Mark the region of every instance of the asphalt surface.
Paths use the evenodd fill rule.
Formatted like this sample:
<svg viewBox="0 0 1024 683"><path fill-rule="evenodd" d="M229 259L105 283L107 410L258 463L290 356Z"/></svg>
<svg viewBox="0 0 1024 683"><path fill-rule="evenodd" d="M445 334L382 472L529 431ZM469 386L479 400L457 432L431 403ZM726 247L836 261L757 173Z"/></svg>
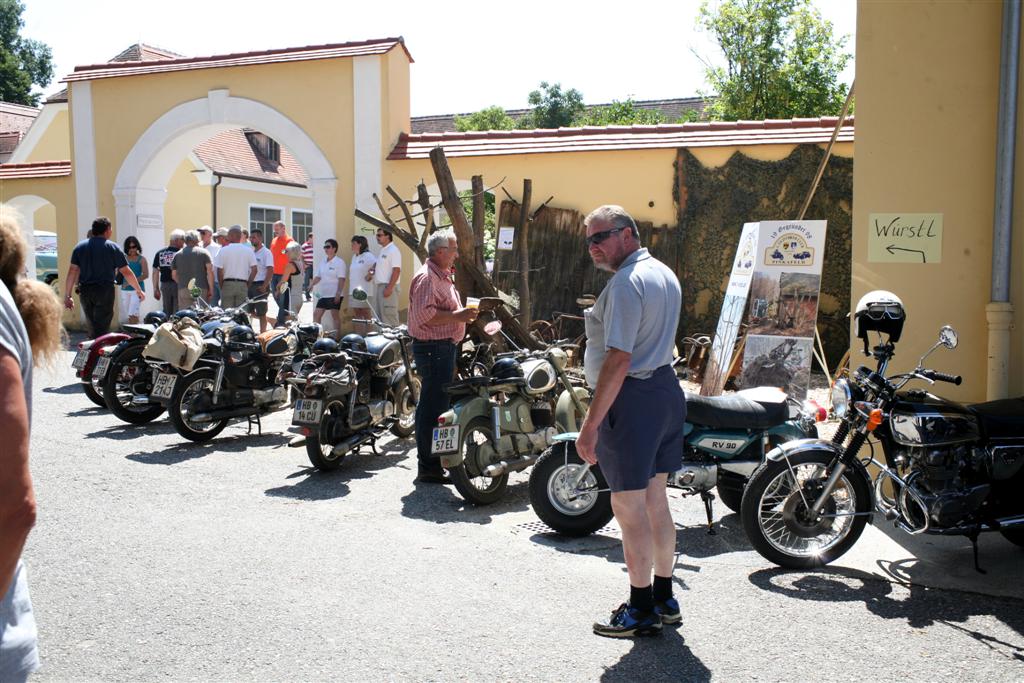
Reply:
<svg viewBox="0 0 1024 683"><path fill-rule="evenodd" d="M304 450L286 447L289 413L264 419L262 435L249 435L237 421L210 444L196 445L179 438L164 417L144 427L127 425L88 402L71 374L69 352L65 367L36 374L32 458L40 518L24 552L40 635L43 666L35 680L189 681L450 680L635 681L765 680L1024 681L1024 552L997 536L983 539L983 562L999 568L1002 590L992 592L961 551L931 552L938 578L919 580L897 539L870 528L847 561L820 572L782 572L751 551L735 515L716 507L717 535L707 535L699 500L671 496L679 537L675 588L684 612L683 625L656 638L621 641L593 636L589 626L628 597L620 539L614 530L572 541L545 532L529 506L526 475L515 475L507 499L491 508L467 508L451 487L414 486L415 460L410 441L389 441L378 454L351 456L341 470L327 475L310 470ZM958 590L943 588L944 575L966 577ZM876 544L888 559L872 556Z"/></svg>

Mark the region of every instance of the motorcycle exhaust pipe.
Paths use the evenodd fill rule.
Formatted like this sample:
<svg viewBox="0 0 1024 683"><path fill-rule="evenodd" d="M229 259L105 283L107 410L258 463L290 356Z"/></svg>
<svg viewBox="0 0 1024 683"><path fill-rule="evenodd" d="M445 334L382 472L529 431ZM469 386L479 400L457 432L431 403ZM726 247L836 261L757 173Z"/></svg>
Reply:
<svg viewBox="0 0 1024 683"><path fill-rule="evenodd" d="M520 471L532 465L539 459L539 455L526 455L507 461L504 460L487 466L483 471L483 475L492 478L498 477L508 472Z"/></svg>
<svg viewBox="0 0 1024 683"><path fill-rule="evenodd" d="M357 447L370 440L373 436L373 434L369 432L366 432L354 435L334 446L333 451L333 455L343 455L352 449Z"/></svg>
<svg viewBox="0 0 1024 683"><path fill-rule="evenodd" d="M223 410L212 412L199 413L191 417L190 421L198 423L220 421L218 420L240 417L246 417L259 414L259 411L255 411L251 407L231 410Z"/></svg>

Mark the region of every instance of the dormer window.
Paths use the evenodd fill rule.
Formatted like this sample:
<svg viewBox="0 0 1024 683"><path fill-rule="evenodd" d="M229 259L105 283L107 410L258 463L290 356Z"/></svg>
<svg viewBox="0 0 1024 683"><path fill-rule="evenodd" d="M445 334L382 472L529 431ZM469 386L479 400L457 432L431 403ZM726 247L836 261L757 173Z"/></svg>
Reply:
<svg viewBox="0 0 1024 683"><path fill-rule="evenodd" d="M276 163L280 163L280 148L277 142L265 134L257 131L245 131L246 137L254 151L260 156Z"/></svg>

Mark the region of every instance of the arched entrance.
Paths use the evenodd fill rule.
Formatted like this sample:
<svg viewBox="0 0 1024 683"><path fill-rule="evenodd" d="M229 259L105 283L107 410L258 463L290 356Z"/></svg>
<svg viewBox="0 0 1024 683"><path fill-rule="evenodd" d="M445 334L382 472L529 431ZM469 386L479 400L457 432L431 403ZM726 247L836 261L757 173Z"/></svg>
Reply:
<svg viewBox="0 0 1024 683"><path fill-rule="evenodd" d="M13 211L17 216L23 236L31 249L35 251L35 239L33 233L35 229L35 213L45 207L53 205L50 201L40 196L26 194L7 199L4 203L6 209ZM49 229L52 226L45 226Z"/></svg>
<svg viewBox="0 0 1024 683"><path fill-rule="evenodd" d="M194 147L216 134L233 128L250 127L267 134L290 152L309 174L314 228L321 237L336 237L336 176L324 153L302 128L274 108L256 100L230 96L229 90L211 90L206 97L181 104L167 111L142 134L121 164L114 185L116 227L120 240L131 234L139 238L145 253L153 254L164 245L164 213L168 182L175 169ZM322 254L316 254L315 258L322 259Z"/></svg>

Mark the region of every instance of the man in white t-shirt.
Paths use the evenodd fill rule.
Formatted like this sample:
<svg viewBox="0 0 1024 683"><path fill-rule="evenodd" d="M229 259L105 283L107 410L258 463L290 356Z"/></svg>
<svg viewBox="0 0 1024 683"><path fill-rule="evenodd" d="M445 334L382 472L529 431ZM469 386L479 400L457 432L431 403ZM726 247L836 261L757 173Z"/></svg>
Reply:
<svg viewBox="0 0 1024 683"><path fill-rule="evenodd" d="M374 276L376 292L375 300L381 321L387 325L394 326L399 325L398 304L399 284L401 265L401 254L397 246L393 242L393 237L390 232L378 228L376 232L376 239L381 248L377 256L377 263L370 269Z"/></svg>
<svg viewBox="0 0 1024 683"><path fill-rule="evenodd" d="M264 246L262 229L254 228L250 234L250 240L257 266L257 270L247 295L251 299L258 296L268 294L271 282L271 277L273 273L273 255L269 248ZM266 297L258 301L249 305L249 312L259 320L261 333L266 331L269 323L266 316L268 307Z"/></svg>
<svg viewBox="0 0 1024 683"><path fill-rule="evenodd" d="M330 311L336 330L340 330L340 306L344 296L347 267L344 261L337 256L338 244L335 239L327 239L324 244L325 256L326 260L320 265L311 284L311 289L315 288L319 296L313 314L314 323L320 323L325 311Z"/></svg>
<svg viewBox="0 0 1024 683"><path fill-rule="evenodd" d="M217 280L221 286L221 306L225 308L236 308L246 301L249 288L253 282L257 272L257 261L253 250L246 244L241 244L242 230L241 225L234 225L227 232L228 244L220 249L214 258L214 263L217 273Z"/></svg>

